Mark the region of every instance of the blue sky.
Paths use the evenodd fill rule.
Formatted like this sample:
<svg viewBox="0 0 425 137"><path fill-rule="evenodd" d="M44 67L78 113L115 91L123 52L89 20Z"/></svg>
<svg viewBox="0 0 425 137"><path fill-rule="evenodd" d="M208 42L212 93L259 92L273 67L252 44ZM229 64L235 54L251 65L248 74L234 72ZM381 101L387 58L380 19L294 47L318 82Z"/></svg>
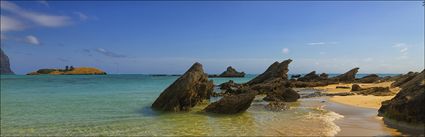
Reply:
<svg viewBox="0 0 425 137"><path fill-rule="evenodd" d="M12 69L19 75L42 68L61 68L66 65L97 67L111 73L145 74L150 73L182 73L196 61L203 63L206 73L219 73L225 70L227 66L231 65L238 69L252 74L261 73L272 63L290 58L294 60L290 67L290 73L306 73L312 71L331 73L342 73L354 67L360 67L360 73L404 73L408 71L421 71L424 67L424 9L422 1L398 2L387 1L377 2L339 2L335 1L319 2L270 1L266 2L252 1L230 1L186 2L174 1L170 2L134 1L121 2L43 1L1 1L1 46L11 60Z"/></svg>

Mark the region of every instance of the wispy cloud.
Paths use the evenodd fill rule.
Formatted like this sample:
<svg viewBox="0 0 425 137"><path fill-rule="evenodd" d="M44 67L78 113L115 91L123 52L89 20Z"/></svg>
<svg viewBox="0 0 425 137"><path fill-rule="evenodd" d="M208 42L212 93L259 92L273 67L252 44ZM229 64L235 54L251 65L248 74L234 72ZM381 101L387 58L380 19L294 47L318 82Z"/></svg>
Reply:
<svg viewBox="0 0 425 137"><path fill-rule="evenodd" d="M49 2L48 4L47 0L38 0L37 2L47 7L50 7Z"/></svg>
<svg viewBox="0 0 425 137"><path fill-rule="evenodd" d="M397 58L398 60L402 60L407 59L409 58L408 53L408 45L405 43L397 43L395 44L391 47L398 49L400 53L400 54Z"/></svg>
<svg viewBox="0 0 425 137"><path fill-rule="evenodd" d="M84 21L90 18L85 14L81 12L74 12L75 16L76 14L80 20Z"/></svg>
<svg viewBox="0 0 425 137"><path fill-rule="evenodd" d="M408 48L406 47L403 48L399 50L401 51L399 52L403 53L407 52Z"/></svg>
<svg viewBox="0 0 425 137"><path fill-rule="evenodd" d="M282 51L283 54L288 54L289 53L289 49L287 48L283 48Z"/></svg>
<svg viewBox="0 0 425 137"><path fill-rule="evenodd" d="M24 9L17 5L11 2L5 1L1 1L1 9L5 11L9 12L26 19L38 25L46 27L58 27L65 26L71 24L71 18L67 16L55 15L46 14L37 12L31 11Z"/></svg>
<svg viewBox="0 0 425 137"><path fill-rule="evenodd" d="M111 57L118 58L122 58L127 57L127 56L115 53L102 48L98 48L93 51L95 51L106 56Z"/></svg>
<svg viewBox="0 0 425 137"><path fill-rule="evenodd" d="M18 20L15 19L11 17L1 15L0 18L0 24L1 32L13 31L17 31L25 29L26 27L23 23Z"/></svg>
<svg viewBox="0 0 425 137"><path fill-rule="evenodd" d="M339 43L337 42L310 42L312 43L307 43L307 45L314 46L329 45L334 45Z"/></svg>
<svg viewBox="0 0 425 137"><path fill-rule="evenodd" d="M32 35L28 35L30 36L26 36L24 41L29 44L36 45L40 45L40 42L37 37L36 37Z"/></svg>

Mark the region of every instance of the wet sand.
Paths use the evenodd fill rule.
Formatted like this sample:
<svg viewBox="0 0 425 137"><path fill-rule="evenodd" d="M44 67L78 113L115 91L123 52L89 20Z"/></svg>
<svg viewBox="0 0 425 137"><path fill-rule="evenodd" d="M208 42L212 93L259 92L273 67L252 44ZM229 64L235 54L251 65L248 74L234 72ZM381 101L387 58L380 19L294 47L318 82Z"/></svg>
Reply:
<svg viewBox="0 0 425 137"><path fill-rule="evenodd" d="M403 135L406 133L402 133L397 130L386 125L382 118L377 116L378 113L376 109L357 107L352 106L334 102L330 101L331 102L326 103L325 109L335 112L344 116L343 118L335 121L335 123L339 126L341 130L335 136L392 136Z"/></svg>

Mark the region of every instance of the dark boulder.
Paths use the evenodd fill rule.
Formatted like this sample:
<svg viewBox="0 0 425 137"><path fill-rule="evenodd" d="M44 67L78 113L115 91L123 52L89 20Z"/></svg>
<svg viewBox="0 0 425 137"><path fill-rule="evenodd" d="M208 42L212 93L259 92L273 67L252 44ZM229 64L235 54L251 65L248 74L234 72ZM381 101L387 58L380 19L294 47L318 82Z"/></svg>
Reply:
<svg viewBox="0 0 425 137"><path fill-rule="evenodd" d="M346 86L336 86L337 90L338 88L343 89L350 89L350 87Z"/></svg>
<svg viewBox="0 0 425 137"><path fill-rule="evenodd" d="M404 84L403 85L401 90L395 97L390 100L382 102L382 106L379 110L379 115L388 118L406 122L413 123L424 124L425 122L425 79L424 81L425 75L425 69L422 72Z"/></svg>
<svg viewBox="0 0 425 137"><path fill-rule="evenodd" d="M152 105L152 108L165 111L188 111L198 103L205 99L209 99L212 94L214 85L212 81L208 80L207 76L204 72L201 63L194 63L191 68L187 71L166 89L159 96Z"/></svg>
<svg viewBox="0 0 425 137"><path fill-rule="evenodd" d="M351 88L351 91L360 91L363 89L357 84L353 84Z"/></svg>
<svg viewBox="0 0 425 137"><path fill-rule="evenodd" d="M291 79L296 79L301 77L301 75L299 74L295 74L297 75L291 75Z"/></svg>
<svg viewBox="0 0 425 137"><path fill-rule="evenodd" d="M321 78L322 79L327 79L328 78L328 74L324 73L322 73L319 75Z"/></svg>
<svg viewBox="0 0 425 137"><path fill-rule="evenodd" d="M263 100L268 101L276 101L289 102L293 102L297 101L300 97L300 96L297 92L290 88L286 88L282 86L281 86L276 89L275 88L272 92L268 92L267 95Z"/></svg>
<svg viewBox="0 0 425 137"><path fill-rule="evenodd" d="M354 68L349 71L343 74L337 76L331 79L338 81L339 82L353 82L355 79L355 77L359 69L360 68Z"/></svg>
<svg viewBox="0 0 425 137"><path fill-rule="evenodd" d="M357 82L364 83L372 83L379 82L381 79L378 75L374 74L369 74L371 75L368 75L357 80Z"/></svg>
<svg viewBox="0 0 425 137"><path fill-rule="evenodd" d="M5 54L1 48L0 49L0 74L13 74L15 73L11 70L10 65L9 59L7 55Z"/></svg>
<svg viewBox="0 0 425 137"><path fill-rule="evenodd" d="M243 112L247 110L250 106L252 102L257 94L258 93L252 90L249 90L242 94L233 95L225 96L218 101L210 104L203 110L206 112L222 114L234 114Z"/></svg>

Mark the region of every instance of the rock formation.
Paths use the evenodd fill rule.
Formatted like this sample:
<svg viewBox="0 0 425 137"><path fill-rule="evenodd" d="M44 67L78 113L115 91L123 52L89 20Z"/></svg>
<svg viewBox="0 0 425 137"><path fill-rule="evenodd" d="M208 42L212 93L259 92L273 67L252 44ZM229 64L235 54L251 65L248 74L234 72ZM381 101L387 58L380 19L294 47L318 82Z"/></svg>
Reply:
<svg viewBox="0 0 425 137"><path fill-rule="evenodd" d="M377 75L375 74L372 74L368 75L357 80L355 81L362 83L373 83L378 82L382 79Z"/></svg>
<svg viewBox="0 0 425 137"><path fill-rule="evenodd" d="M400 87L404 84L411 80L419 74L414 72L410 72L404 75L397 76L392 80L395 80L395 82L391 84L391 87Z"/></svg>
<svg viewBox="0 0 425 137"><path fill-rule="evenodd" d="M9 59L7 55L4 53L2 49L0 49L1 53L0 51L0 74L13 74L15 73L11 70L10 65Z"/></svg>
<svg viewBox="0 0 425 137"><path fill-rule="evenodd" d="M282 63L276 62L269 66L267 70L263 73L256 77L250 81L245 84L249 85L253 85L261 83L268 83L272 81L281 80L288 80L287 72L289 71L288 66L292 61L293 60L289 59L287 60L280 62Z"/></svg>
<svg viewBox="0 0 425 137"><path fill-rule="evenodd" d="M247 110L250 106L252 102L257 94L257 92L250 90L242 94L233 95L225 96L218 101L213 103L212 103L205 108L204 111L212 113L225 114L234 114L243 112Z"/></svg>
<svg viewBox="0 0 425 137"><path fill-rule="evenodd" d="M285 102L275 101L271 101L273 102L269 102L265 107L267 110L274 111L281 111L288 110L290 108Z"/></svg>
<svg viewBox="0 0 425 137"><path fill-rule="evenodd" d="M217 76L220 77L244 77L245 75L245 73L243 72L239 72L235 70L237 69L235 69L230 66L228 67L227 67L226 71L225 71L219 75Z"/></svg>
<svg viewBox="0 0 425 137"><path fill-rule="evenodd" d="M343 74L337 76L331 79L339 82L353 82L355 80L355 76L357 73L359 69L360 68L354 68L349 71Z"/></svg>
<svg viewBox="0 0 425 137"><path fill-rule="evenodd" d="M293 102L298 101L296 100L300 98L300 96L297 92L290 88L286 88L283 86L281 86L276 89L275 88L272 92L268 92L267 95L263 100L268 101L274 101L289 102Z"/></svg>
<svg viewBox="0 0 425 137"><path fill-rule="evenodd" d="M363 89L357 84L353 84L351 88L351 91L360 91Z"/></svg>
<svg viewBox="0 0 425 137"><path fill-rule="evenodd" d="M159 97L155 101L152 105L152 108L164 111L171 111L175 112L180 111L187 111L203 100L209 98L212 94L214 85L212 81L208 80L207 76L204 72L201 63L196 63L191 66L191 68L187 71L173 83L161 93Z"/></svg>
<svg viewBox="0 0 425 137"><path fill-rule="evenodd" d="M317 81L324 80L323 78L318 75L317 75L315 71L313 71L309 73L298 79L298 81L308 82L312 82Z"/></svg>
<svg viewBox="0 0 425 137"><path fill-rule="evenodd" d="M379 110L379 114L378 115L386 117L392 119L413 123L424 124L425 122L425 78L425 69L423 71L407 82L401 86L401 90L395 97L390 100L382 102L382 106Z"/></svg>
<svg viewBox="0 0 425 137"><path fill-rule="evenodd" d="M390 96L396 94L390 91L389 87L370 87L372 88L368 88L362 89L358 91L354 91L355 93L365 95L383 96Z"/></svg>
<svg viewBox="0 0 425 137"><path fill-rule="evenodd" d="M34 72L29 73L26 75L40 75L44 74L53 75L106 75L107 73L101 70L96 68L85 67L82 67L78 68L73 68L72 70L54 69L40 69Z"/></svg>

